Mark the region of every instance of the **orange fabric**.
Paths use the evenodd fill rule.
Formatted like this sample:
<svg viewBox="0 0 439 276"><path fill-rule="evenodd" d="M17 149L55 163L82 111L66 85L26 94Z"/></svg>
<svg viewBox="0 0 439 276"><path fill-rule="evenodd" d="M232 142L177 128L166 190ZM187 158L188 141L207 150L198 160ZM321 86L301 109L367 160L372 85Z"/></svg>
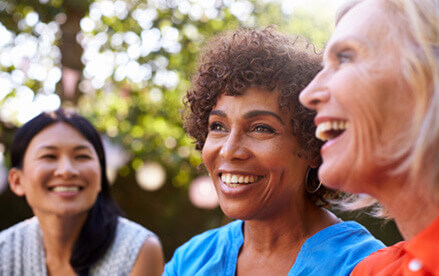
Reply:
<svg viewBox="0 0 439 276"><path fill-rule="evenodd" d="M434 222L411 240L406 242L400 242L390 247L382 249L372 254L357 265L354 269L351 275L356 276L366 276L373 275L380 276L401 275L406 276L413 275L420 276L439 275L439 216Z"/></svg>

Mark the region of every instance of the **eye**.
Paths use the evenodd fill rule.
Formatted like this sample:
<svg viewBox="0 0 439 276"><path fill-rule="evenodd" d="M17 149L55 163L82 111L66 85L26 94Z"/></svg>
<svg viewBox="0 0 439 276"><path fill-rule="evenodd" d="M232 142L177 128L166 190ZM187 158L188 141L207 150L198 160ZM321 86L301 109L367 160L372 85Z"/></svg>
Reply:
<svg viewBox="0 0 439 276"><path fill-rule="evenodd" d="M220 123L218 122L214 122L209 125L209 130L212 131L226 131L225 127Z"/></svg>
<svg viewBox="0 0 439 276"><path fill-rule="evenodd" d="M353 60L353 54L352 52L348 50L343 50L345 51L341 51L336 54L337 58L339 64L342 64L350 62Z"/></svg>
<svg viewBox="0 0 439 276"><path fill-rule="evenodd" d="M40 157L42 159L55 160L57 158L56 155L52 154L45 154Z"/></svg>
<svg viewBox="0 0 439 276"><path fill-rule="evenodd" d="M274 134L275 132L275 130L271 127L263 124L259 124L259 125L254 126L253 131L256 132L265 133Z"/></svg>
<svg viewBox="0 0 439 276"><path fill-rule="evenodd" d="M77 155L76 158L76 159L80 159L89 160L91 159L91 156L87 154L79 154L81 155Z"/></svg>

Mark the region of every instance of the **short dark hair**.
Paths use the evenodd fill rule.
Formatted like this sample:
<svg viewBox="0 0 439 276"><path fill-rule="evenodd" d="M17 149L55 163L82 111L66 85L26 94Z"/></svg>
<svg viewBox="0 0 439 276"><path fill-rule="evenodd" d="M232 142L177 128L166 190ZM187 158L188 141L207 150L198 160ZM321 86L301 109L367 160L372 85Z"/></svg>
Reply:
<svg viewBox="0 0 439 276"><path fill-rule="evenodd" d="M96 201L90 210L86 221L82 228L78 238L74 245L70 262L75 272L80 275L87 275L90 267L98 261L105 253L113 241L115 236L118 220L118 216L123 214L111 195L109 182L106 173L106 159L101 137L93 126L88 120L76 113L62 109L51 112L44 112L29 121L16 131L10 150L11 156L11 167L21 169L26 151L30 143L35 136L44 129L53 124L58 123L67 123L83 135L93 146L97 154L99 160L101 171L101 188Z"/></svg>
<svg viewBox="0 0 439 276"><path fill-rule="evenodd" d="M208 133L208 118L212 109L221 95L228 95L232 96L241 95L247 87L256 87L279 92L279 105L282 111L291 112L291 123L294 133L302 149L300 155L308 158L317 165L321 165L320 148L322 144L315 136L315 126L313 122L315 112L305 108L300 104L298 97L301 92L321 69L321 60L320 55L316 54L314 46L299 36L290 36L276 31L274 26L269 26L263 30L245 29L240 29L217 36L206 45L201 54L197 73L192 77L192 84L184 99L185 109L183 115L185 128L189 135L195 139L196 150L202 150ZM338 196L337 192L321 187L316 193L308 194L316 204L328 205L327 199L332 199ZM311 173L308 180L318 185L319 181L316 173Z"/></svg>

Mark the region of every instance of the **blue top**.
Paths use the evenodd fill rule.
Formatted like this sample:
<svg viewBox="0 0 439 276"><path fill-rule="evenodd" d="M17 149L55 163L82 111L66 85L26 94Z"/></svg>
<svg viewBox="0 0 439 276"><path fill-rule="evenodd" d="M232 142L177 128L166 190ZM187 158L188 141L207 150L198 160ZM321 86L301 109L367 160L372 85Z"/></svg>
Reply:
<svg viewBox="0 0 439 276"><path fill-rule="evenodd" d="M288 275L349 275L355 265L368 255L384 247L383 243L376 239L361 225L353 221L349 221L332 225L318 232L305 241ZM239 251L244 241L243 230L243 221L237 220L222 227L210 230L196 236L178 248L169 262L165 266L164 275L235 275L236 268Z"/></svg>

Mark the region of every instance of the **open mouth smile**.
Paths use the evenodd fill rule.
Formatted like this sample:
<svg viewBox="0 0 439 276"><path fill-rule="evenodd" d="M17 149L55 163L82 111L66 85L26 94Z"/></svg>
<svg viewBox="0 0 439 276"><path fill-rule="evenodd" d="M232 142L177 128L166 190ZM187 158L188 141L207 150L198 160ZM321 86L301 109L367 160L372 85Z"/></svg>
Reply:
<svg viewBox="0 0 439 276"><path fill-rule="evenodd" d="M54 187L49 187L49 191L56 192L65 193L69 193L78 192L83 189L83 187L77 186L52 186Z"/></svg>
<svg viewBox="0 0 439 276"><path fill-rule="evenodd" d="M238 187L239 185L246 184L250 184L258 181L262 179L263 177L264 176L248 175L237 174L225 173L221 173L220 176L223 183L230 187Z"/></svg>
<svg viewBox="0 0 439 276"><path fill-rule="evenodd" d="M333 121L328 121L318 124L316 130L315 135L319 140L326 141L333 139L341 135L345 130L349 128L349 124L347 121L341 120L331 120Z"/></svg>

